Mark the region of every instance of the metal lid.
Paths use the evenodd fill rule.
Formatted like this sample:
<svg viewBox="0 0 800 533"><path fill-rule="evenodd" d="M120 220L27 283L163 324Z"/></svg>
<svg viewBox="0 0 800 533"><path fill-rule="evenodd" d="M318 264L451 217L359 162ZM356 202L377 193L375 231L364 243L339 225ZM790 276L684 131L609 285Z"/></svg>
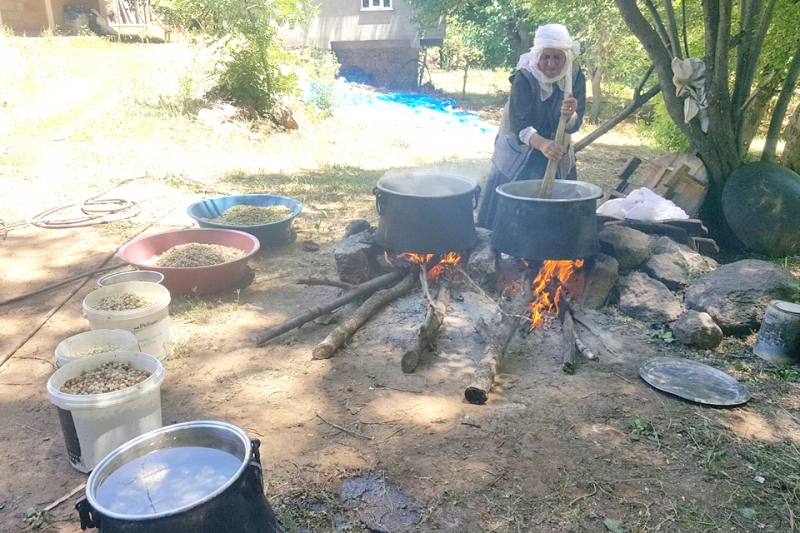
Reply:
<svg viewBox="0 0 800 533"><path fill-rule="evenodd" d="M750 398L750 393L737 381L727 374L704 364L685 359L666 357L659 357L648 360L640 368L639 373L643 380L658 389L697 403L716 406L736 406L747 402Z"/></svg>
<svg viewBox="0 0 800 533"><path fill-rule="evenodd" d="M800 305L791 302L783 301L773 301L772 305L778 309L787 313L800 315Z"/></svg>

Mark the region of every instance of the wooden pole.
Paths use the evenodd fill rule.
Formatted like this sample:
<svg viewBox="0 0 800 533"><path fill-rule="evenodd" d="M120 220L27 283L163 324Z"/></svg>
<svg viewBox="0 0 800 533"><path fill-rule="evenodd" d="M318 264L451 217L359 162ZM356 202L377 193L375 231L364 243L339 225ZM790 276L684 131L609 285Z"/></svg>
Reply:
<svg viewBox="0 0 800 533"><path fill-rule="evenodd" d="M548 199L552 197L552 193L556 174L558 169L559 161L548 160L547 166L540 192L540 198ZM566 120L563 116L560 116L554 143L563 146L566 126Z"/></svg>
<svg viewBox="0 0 800 533"><path fill-rule="evenodd" d="M327 359L333 356L336 350L343 345L348 338L383 306L411 290L416 283L417 273L412 268L401 282L393 287L377 292L368 298L350 317L337 327L320 343L314 349L311 356L315 359Z"/></svg>
<svg viewBox="0 0 800 533"><path fill-rule="evenodd" d="M265 330L257 336L256 345L262 346L272 339L334 310L363 296L370 294L395 283L403 277L403 272L395 271L383 275L357 286L352 290L325 304L314 308L290 320L284 322L274 327Z"/></svg>

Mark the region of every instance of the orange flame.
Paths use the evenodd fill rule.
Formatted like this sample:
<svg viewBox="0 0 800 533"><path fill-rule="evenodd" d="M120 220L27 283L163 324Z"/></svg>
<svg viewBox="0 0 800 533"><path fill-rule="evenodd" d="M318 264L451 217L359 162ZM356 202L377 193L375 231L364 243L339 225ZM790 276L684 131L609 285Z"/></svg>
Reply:
<svg viewBox="0 0 800 533"><path fill-rule="evenodd" d="M406 252L397 255L395 259L401 259L409 263L427 267L427 273L428 281L433 282L437 281L443 273L447 271L448 267L457 265L462 261L462 257L459 253L451 252L443 255L431 254L419 254ZM386 251L383 256L390 265L395 263Z"/></svg>
<svg viewBox="0 0 800 533"><path fill-rule="evenodd" d="M559 303L567 286L572 288L572 292L579 293L583 290L582 275L580 280L570 280L576 271L583 267L584 263L583 259L559 261L545 260L532 284L532 291L534 299L530 306L531 312L531 329L537 327L542 321L545 315L554 311L558 312Z"/></svg>

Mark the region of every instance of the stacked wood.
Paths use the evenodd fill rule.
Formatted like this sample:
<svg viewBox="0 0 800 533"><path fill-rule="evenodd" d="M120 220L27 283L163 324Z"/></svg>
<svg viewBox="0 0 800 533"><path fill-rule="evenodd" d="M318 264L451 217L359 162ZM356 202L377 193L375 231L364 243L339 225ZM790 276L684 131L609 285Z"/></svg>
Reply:
<svg viewBox="0 0 800 533"><path fill-rule="evenodd" d="M516 332L524 315L527 314L528 308L533 298L530 290L533 273L531 270L526 270L521 279L519 292L515 295L507 309L503 312L500 323L484 349L483 355L475 370L470 384L465 390L465 398L469 403L481 405L487 403L488 393L492 388L498 365L502 360L508 345Z"/></svg>
<svg viewBox="0 0 800 533"><path fill-rule="evenodd" d="M262 346L272 339L318 318L362 297L372 294L379 290L393 285L403 278L403 271L393 271L356 286L341 296L325 304L316 307L296 317L271 328L266 329L256 337L256 346Z"/></svg>
<svg viewBox="0 0 800 533"><path fill-rule="evenodd" d="M390 288L374 293L349 317L342 324L338 326L320 343L314 348L312 355L314 359L327 359L333 356L336 350L341 347L348 338L381 308L388 303L398 298L408 292L416 285L417 277L417 272L412 268L400 283Z"/></svg>
<svg viewBox="0 0 800 533"><path fill-rule="evenodd" d="M437 335L444 318L449 300L450 294L449 285L445 280L440 283L438 295L434 301L428 303L426 315L425 319L404 354L401 361L401 367L404 373L410 373L414 372L421 361L424 353L429 349L434 347Z"/></svg>

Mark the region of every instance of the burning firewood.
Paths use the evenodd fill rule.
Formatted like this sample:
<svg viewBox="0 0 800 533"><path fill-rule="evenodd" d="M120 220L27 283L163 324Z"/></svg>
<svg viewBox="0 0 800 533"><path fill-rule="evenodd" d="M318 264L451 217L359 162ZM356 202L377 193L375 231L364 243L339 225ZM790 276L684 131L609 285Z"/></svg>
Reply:
<svg viewBox="0 0 800 533"><path fill-rule="evenodd" d="M401 366L404 373L412 373L417 367L426 349L433 347L437 335L444 318L449 300L450 295L449 284L445 281L441 281L437 298L428 304L425 319L403 356L401 362Z"/></svg>
<svg viewBox="0 0 800 533"><path fill-rule="evenodd" d="M523 317L526 313L533 298L530 290L531 284L531 270L526 270L522 277L520 284L520 289L511 302L506 312L503 313L496 331L485 347L482 358L475 370L470 384L465 390L465 399L472 404L485 404L488 398L488 393L491 389L498 366L504 355L507 347L516 332Z"/></svg>
<svg viewBox="0 0 800 533"><path fill-rule="evenodd" d="M317 318L364 296L372 294L381 289L394 284L404 276L402 271L393 271L356 286L351 290L339 297L327 303L311 309L305 313L276 326L265 330L257 336L256 345L261 347L270 340Z"/></svg>
<svg viewBox="0 0 800 533"><path fill-rule="evenodd" d="M393 287L377 292L368 298L353 314L333 331L320 343L314 348L312 355L314 359L326 359L332 357L336 350L343 345L346 340L384 305L398 298L409 291L415 286L417 279L417 269L410 269L401 282Z"/></svg>
<svg viewBox="0 0 800 533"><path fill-rule="evenodd" d="M574 374L576 369L576 358L577 348L575 330L572 314L567 304L563 303L560 315L565 345L562 366L562 370L568 374Z"/></svg>

